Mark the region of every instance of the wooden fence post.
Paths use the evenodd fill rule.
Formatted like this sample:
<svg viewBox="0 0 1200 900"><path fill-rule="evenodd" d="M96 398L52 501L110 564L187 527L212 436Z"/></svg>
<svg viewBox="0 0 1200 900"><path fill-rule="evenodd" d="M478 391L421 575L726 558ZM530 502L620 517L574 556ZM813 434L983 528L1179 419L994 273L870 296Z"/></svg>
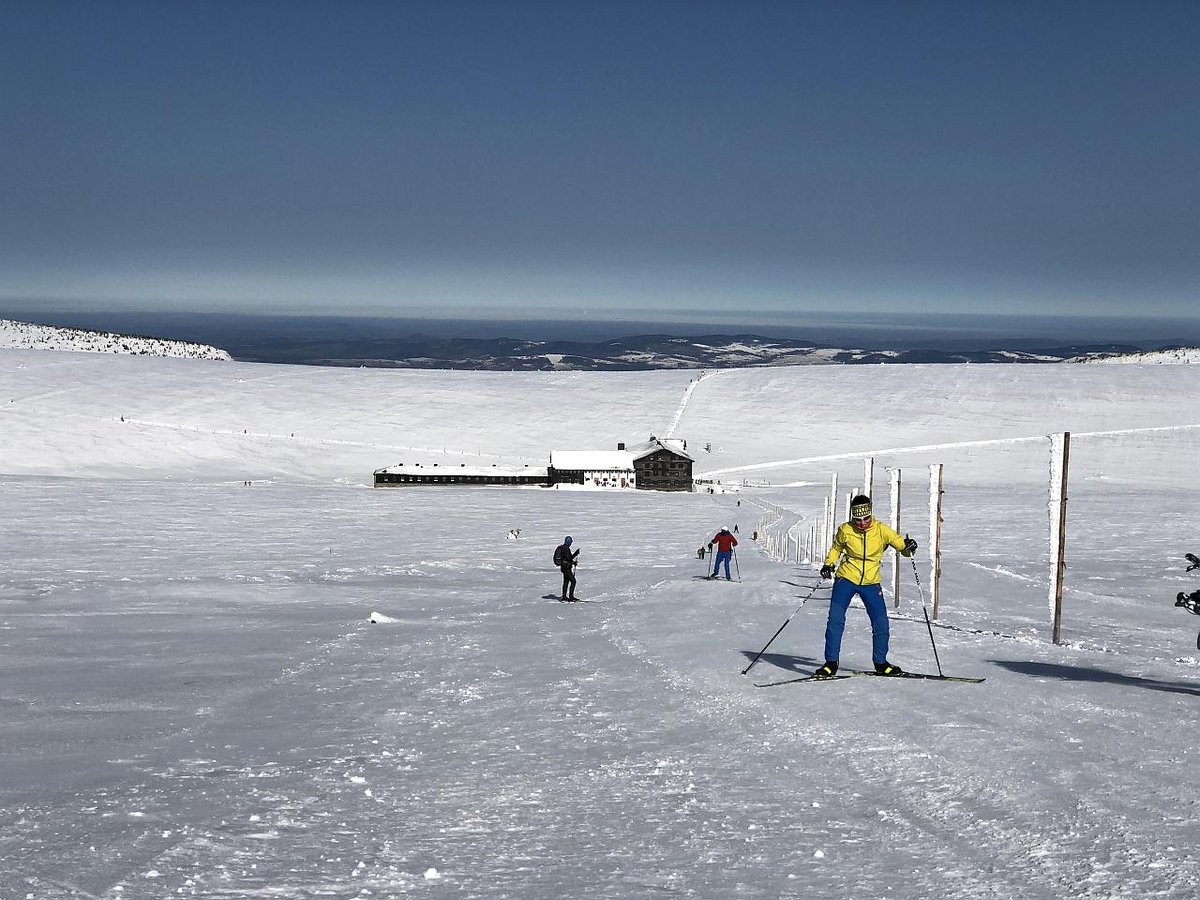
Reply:
<svg viewBox="0 0 1200 900"><path fill-rule="evenodd" d="M1049 512L1050 536L1050 607L1052 622L1052 639L1054 644L1061 645L1062 599L1065 571L1065 552L1070 432L1064 432L1060 435L1051 435L1051 474Z"/></svg>
<svg viewBox="0 0 1200 900"><path fill-rule="evenodd" d="M930 601L932 608L932 617L935 621L939 616L940 600L940 551L942 516L943 464L931 464L930 469L930 484L929 507L930 514L929 529L930 573Z"/></svg>
<svg viewBox="0 0 1200 900"><path fill-rule="evenodd" d="M891 526L899 533L901 529L901 469L889 469L891 509ZM899 608L901 600L900 576L901 568L898 554L892 554L892 591L894 608Z"/></svg>
<svg viewBox="0 0 1200 900"><path fill-rule="evenodd" d="M825 524L826 524L826 546L832 543L835 525L834 518L836 514L836 501L838 490L838 476L835 471L831 477L831 482L830 493L828 499Z"/></svg>

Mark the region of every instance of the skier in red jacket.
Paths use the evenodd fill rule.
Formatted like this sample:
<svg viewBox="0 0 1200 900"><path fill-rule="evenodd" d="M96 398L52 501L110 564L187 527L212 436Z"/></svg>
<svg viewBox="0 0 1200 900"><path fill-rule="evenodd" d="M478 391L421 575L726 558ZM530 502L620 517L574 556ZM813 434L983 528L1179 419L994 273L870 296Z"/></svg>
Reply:
<svg viewBox="0 0 1200 900"><path fill-rule="evenodd" d="M731 533L727 527L722 527L707 546L711 550L715 544L717 548L713 571L709 578L713 579L717 578L720 566L724 563L726 580L731 580L730 569L730 561L733 549L738 543L737 538Z"/></svg>

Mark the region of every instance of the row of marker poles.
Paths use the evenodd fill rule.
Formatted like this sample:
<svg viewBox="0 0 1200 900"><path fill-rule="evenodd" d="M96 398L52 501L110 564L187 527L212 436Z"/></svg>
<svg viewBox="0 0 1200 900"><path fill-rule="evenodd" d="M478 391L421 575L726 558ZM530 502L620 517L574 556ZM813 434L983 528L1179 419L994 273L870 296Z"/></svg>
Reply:
<svg viewBox="0 0 1200 900"><path fill-rule="evenodd" d="M851 499L858 492L873 497L874 471L874 458L864 458L864 474L862 486L858 491L847 492L839 498L837 473L831 474L830 491L825 500L823 514L819 529L815 525L811 532L805 555L808 560L815 561L823 558L831 544L838 520L837 505L840 498L843 502L842 521L848 520ZM932 617L937 619L940 608L940 567L942 527L943 464L931 464L929 468L929 526L927 547L929 552ZM902 469L889 467L890 514L888 522L895 531L902 534ZM901 600L901 567L897 558L890 559L891 568L890 579L894 607L899 607Z"/></svg>
<svg viewBox="0 0 1200 900"><path fill-rule="evenodd" d="M1049 607L1053 643L1062 644L1063 593L1065 580L1065 556L1070 446L1070 431L1049 436L1051 444L1048 512L1049 528ZM944 482L944 464L930 464L929 469L928 540L930 604L934 621L939 618ZM833 472L821 522L811 526L802 552L798 538L797 557L812 562L822 559L831 544L836 524L836 506L838 498L838 474ZM893 529L902 534L902 470L889 468L890 504L890 524ZM901 600L900 561L893 557L891 576L893 605L899 608ZM873 483L873 458L864 459L864 476L862 493L872 497ZM849 503L852 493L845 494L845 518L849 519Z"/></svg>

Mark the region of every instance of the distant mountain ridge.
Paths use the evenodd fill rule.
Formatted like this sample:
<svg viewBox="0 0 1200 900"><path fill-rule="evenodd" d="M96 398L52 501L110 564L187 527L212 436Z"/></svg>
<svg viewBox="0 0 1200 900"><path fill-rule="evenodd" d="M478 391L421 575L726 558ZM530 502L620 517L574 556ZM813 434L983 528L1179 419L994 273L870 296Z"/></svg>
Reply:
<svg viewBox="0 0 1200 900"><path fill-rule="evenodd" d="M415 335L408 339L379 342L378 353L369 356L328 353L303 360L318 365L477 370L578 370L582 371L615 370L685 369L844 364L976 363L1056 363L1081 357L1138 352L1138 347L1112 344L1066 346L1026 351L999 349L955 351L937 350L891 350L830 347L808 342L750 334L717 334L683 337L666 334L647 334L600 341L440 338ZM357 341L353 348L361 353L364 347ZM336 341L327 350L337 350Z"/></svg>
<svg viewBox="0 0 1200 900"><path fill-rule="evenodd" d="M70 351L220 360L231 361L232 357L228 352L211 346L191 342L137 335L127 335L95 330L43 325L0 319L0 348Z"/></svg>
<svg viewBox="0 0 1200 900"><path fill-rule="evenodd" d="M625 371L845 364L1017 363L1106 362L1155 363L1200 362L1200 349L1145 350L1132 344L1077 344L1030 349L876 349L832 346L809 341L747 333L688 336L657 333L590 341L586 340L446 337L414 333L406 335L330 335L281 338L276 345L260 341L233 354L206 343L0 319L0 348L58 350L325 366L500 371Z"/></svg>

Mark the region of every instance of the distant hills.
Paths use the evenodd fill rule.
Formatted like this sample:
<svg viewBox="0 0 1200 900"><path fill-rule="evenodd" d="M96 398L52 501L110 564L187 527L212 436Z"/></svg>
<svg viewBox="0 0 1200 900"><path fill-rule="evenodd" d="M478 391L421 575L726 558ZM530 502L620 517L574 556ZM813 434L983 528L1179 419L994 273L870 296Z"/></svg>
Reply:
<svg viewBox="0 0 1200 900"><path fill-rule="evenodd" d="M477 338L451 337L412 333L401 335L283 333L276 342L259 337L252 343L228 351L200 342L61 326L43 325L0 319L0 347L63 350L329 366L507 371L614 371L848 364L983 363L1049 363L1093 361L1163 363L1200 362L1200 350L1181 349L1148 351L1132 344L1077 344L1031 349L881 349L837 347L792 338L768 337L751 333L685 336L657 333L599 340L532 340L503 337Z"/></svg>
<svg viewBox="0 0 1200 900"><path fill-rule="evenodd" d="M1121 345L1067 346L1033 350L883 350L830 347L808 342L750 334L717 334L682 337L665 334L649 334L595 341L445 338L416 335L372 348L376 352L364 356L362 342L355 342L356 354L330 352L302 359L305 363L322 365L511 371L692 369L837 364L854 364L1059 362L1080 357L1136 352L1141 348ZM338 351L336 339L326 351Z"/></svg>

